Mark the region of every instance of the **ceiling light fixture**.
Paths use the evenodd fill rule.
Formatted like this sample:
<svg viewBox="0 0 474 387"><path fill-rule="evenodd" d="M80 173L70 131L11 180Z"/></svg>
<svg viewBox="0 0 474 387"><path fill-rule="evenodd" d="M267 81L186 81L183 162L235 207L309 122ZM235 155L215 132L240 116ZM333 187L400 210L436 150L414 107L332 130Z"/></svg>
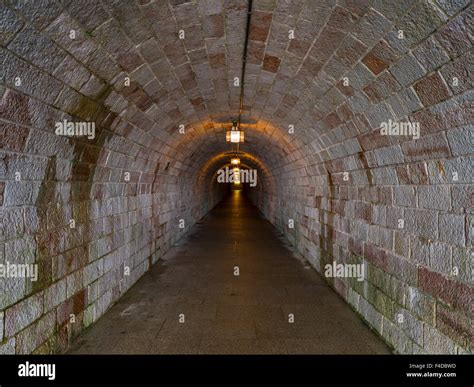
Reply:
<svg viewBox="0 0 474 387"><path fill-rule="evenodd" d="M236 143L237 151L239 148L239 143L244 142L244 132L240 128L242 114L244 106L243 104L246 69L247 58L247 54L249 42L249 36L251 20L252 10L252 0L248 0L247 17L244 48L242 59L242 63L240 85L239 108L238 120L233 120L232 125L232 129L226 132L226 138L227 142Z"/></svg>
<svg viewBox="0 0 474 387"><path fill-rule="evenodd" d="M236 143L244 142L245 137L244 136L244 132L238 128L237 124L238 125L236 120L233 120L232 127L230 131L229 129L226 133L226 140L227 142Z"/></svg>
<svg viewBox="0 0 474 387"><path fill-rule="evenodd" d="M226 131L226 141L236 145L235 150L232 144L232 146L235 156L231 158L231 163L234 167L234 184L240 184L240 170L238 167L240 163L240 159L236 155L239 151L239 144L244 142L245 138L244 131L240 129L243 107L244 90L247 56L247 51L248 47L250 26L252 9L252 0L248 0L247 17L244 50L242 60L240 97L239 98L239 109L238 120L234 119L232 121L232 128Z"/></svg>

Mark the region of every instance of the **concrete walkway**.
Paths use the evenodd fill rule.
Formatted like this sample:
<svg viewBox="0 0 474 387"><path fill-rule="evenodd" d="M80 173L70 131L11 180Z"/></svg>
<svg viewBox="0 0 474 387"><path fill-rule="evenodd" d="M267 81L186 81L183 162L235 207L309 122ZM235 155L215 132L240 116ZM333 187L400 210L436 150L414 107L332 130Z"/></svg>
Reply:
<svg viewBox="0 0 474 387"><path fill-rule="evenodd" d="M381 354L390 352L380 339L372 332L337 294L327 286L314 270L296 258L280 238L277 232L239 192L234 192L210 213L158 263L110 310L95 324L77 339L69 353L76 354L287 354ZM294 323L288 323L288 314L294 314ZM239 276L234 275L235 267L239 268ZM179 322L180 315L184 315L184 323Z"/></svg>

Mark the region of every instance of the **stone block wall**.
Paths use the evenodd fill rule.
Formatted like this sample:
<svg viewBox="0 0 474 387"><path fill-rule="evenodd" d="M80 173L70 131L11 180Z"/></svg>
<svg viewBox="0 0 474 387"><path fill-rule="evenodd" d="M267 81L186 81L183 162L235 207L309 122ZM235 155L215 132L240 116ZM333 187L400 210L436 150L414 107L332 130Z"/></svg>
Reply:
<svg viewBox="0 0 474 387"><path fill-rule="evenodd" d="M0 108L2 118L0 163L1 175L1 263L33 263L39 266L38 281L25 278L0 279L0 303L2 327L0 353L46 353L63 351L78 333L95 321L149 269L181 236L221 198L222 191L215 191L214 196L196 197L190 186L192 178L178 177L176 161L148 148L146 132L83 96L85 111L69 111L5 87ZM59 138L54 133L53 123L65 119L81 119L90 114L99 125L95 142ZM134 131L137 138L133 142L121 134L126 131ZM179 228L179 220L184 219L184 229ZM70 87L63 84L63 91Z"/></svg>
<svg viewBox="0 0 474 387"><path fill-rule="evenodd" d="M103 11L70 5L78 18L82 15L87 26L80 25L56 2L13 2L0 5L2 20L1 38L0 167L0 264L36 264L39 278L0 278L0 354L53 353L64 351L75 336L98 319L117 300L199 219L222 198L224 190L215 186L205 191L194 187L195 173L187 173L180 151L156 136L157 126L149 109L153 102L140 88L140 74L130 75L130 86L124 87L126 73L139 66L141 59L129 53L123 54L121 67L116 64L109 51L95 43L83 29L91 30L103 22ZM96 126L95 138L57 136L54 125L64 120L94 122ZM77 34L74 40L68 36L72 29ZM122 41L117 50L126 48Z"/></svg>
<svg viewBox="0 0 474 387"><path fill-rule="evenodd" d="M325 87L315 105L319 110L317 118L302 114L283 121L282 126L292 122L297 129L316 128L319 134L316 138L308 136L306 143L296 150L303 155L300 160L287 156L273 172L278 185L272 209L261 206L262 211L324 278L325 265L333 262L365 265L365 279L362 283L353 278L325 278L331 285L397 353L472 353L474 344L473 211L473 98L472 53L474 8L466 2L394 2L374 1L367 12L358 14L353 8L371 2L344 2L329 15L321 34L328 33L324 41L316 40L306 60L320 61L318 76ZM421 137L380 134L381 124L388 121L418 123ZM336 47L321 51L331 40ZM289 219L294 220L294 228L289 228ZM303 105L304 95L295 106ZM296 25L305 19L301 13Z"/></svg>
<svg viewBox="0 0 474 387"><path fill-rule="evenodd" d="M191 225L217 203L225 191L211 177L227 161L229 148L224 139L231 120L241 115L247 141L241 146L242 160L260 173L262 184L248 193L265 215L321 273L328 262L363 263L366 268L366 280L330 279L331 284L398 353L472 353L473 334L472 219L472 76L473 8L468 0L323 0L319 1L254 0L249 35L243 106L239 100L248 1L215 0L5 0L0 6L0 262L38 264L39 279L0 280L0 353L63 352L72 338L102 315ZM64 121L96 123L95 138L57 136L55 124ZM420 137L380 135L381 123L419 123Z"/></svg>

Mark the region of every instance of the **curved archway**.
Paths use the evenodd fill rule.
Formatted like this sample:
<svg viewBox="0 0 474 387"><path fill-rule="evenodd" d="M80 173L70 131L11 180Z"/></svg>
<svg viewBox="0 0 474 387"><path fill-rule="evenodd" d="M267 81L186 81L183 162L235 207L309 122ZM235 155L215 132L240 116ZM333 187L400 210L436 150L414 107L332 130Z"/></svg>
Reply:
<svg viewBox="0 0 474 387"><path fill-rule="evenodd" d="M0 137L0 250L38 266L40 281L0 282L0 328L0 350L10 353L59 352L66 350L72 338L101 317L164 254L225 196L225 187L211 183L214 172L228 160L230 148L224 133L238 116L246 137L239 154L246 166L256 169L262 184L246 193L263 214L321 274L330 262L365 265L368 275L361 283L345 278L326 278L327 282L398 352L472 351L470 324L473 318L469 250L471 246L472 147L470 143L472 108L472 6L465 1L254 1L247 40L245 36L249 1L66 1L45 3L5 1L0 6L5 29L1 34ZM24 321L17 311L35 302L43 302L41 310ZM397 324L396 313L407 316L416 328ZM36 340L27 333L43 326L51 328ZM76 132L68 136L56 130L69 123ZM77 315L76 326L68 322L69 313ZM93 134L79 132L94 123ZM429 313L421 306L426 300L432 307Z"/></svg>

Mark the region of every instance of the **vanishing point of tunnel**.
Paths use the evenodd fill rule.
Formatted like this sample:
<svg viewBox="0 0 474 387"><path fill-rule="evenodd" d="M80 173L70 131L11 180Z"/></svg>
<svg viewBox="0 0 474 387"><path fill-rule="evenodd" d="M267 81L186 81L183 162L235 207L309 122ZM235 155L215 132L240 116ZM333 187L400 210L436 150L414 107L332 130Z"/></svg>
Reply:
<svg viewBox="0 0 474 387"><path fill-rule="evenodd" d="M474 348L473 211L473 75L474 7L469 0L3 0L0 9L0 354L104 353L185 354L386 354L471 354Z"/></svg>

